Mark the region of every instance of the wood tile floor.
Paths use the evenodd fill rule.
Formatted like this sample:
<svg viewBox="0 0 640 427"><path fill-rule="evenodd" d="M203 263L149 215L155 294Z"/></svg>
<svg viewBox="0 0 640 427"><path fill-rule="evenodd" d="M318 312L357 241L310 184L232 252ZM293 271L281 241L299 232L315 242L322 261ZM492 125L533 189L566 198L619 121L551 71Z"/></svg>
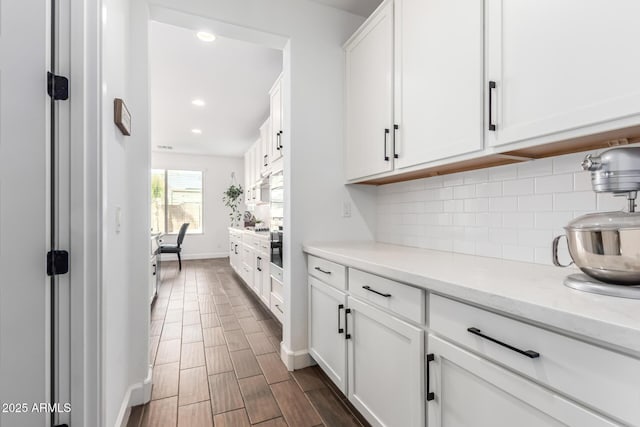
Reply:
<svg viewBox="0 0 640 427"><path fill-rule="evenodd" d="M289 373L280 359L279 351L282 335L281 326L262 305L230 267L227 259L184 261L182 271L178 271L177 263L163 262L162 283L152 309L151 318L150 359L154 365L152 400L146 405L134 407L127 427L198 427L289 426L293 427L334 426L368 426L317 366Z"/></svg>

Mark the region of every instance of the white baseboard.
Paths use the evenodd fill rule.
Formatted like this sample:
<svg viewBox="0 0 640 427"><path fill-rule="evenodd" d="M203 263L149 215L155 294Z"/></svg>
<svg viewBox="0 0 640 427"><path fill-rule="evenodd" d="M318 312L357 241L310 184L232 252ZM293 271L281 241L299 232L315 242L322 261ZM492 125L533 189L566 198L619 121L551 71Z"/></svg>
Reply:
<svg viewBox="0 0 640 427"><path fill-rule="evenodd" d="M229 252L216 252L212 253L187 254L183 253L182 256L182 260L191 260L208 259L225 258L229 256ZM177 261L177 255L165 253L166 254L161 254L161 261Z"/></svg>
<svg viewBox="0 0 640 427"><path fill-rule="evenodd" d="M311 366L316 364L310 355L308 350L292 351L287 348L282 341L280 351L280 355L281 359L289 371L300 369Z"/></svg>
<svg viewBox="0 0 640 427"><path fill-rule="evenodd" d="M149 366L147 377L143 382L131 385L125 394L115 425L117 427L126 427L130 416L132 407L144 404L151 400L152 384L153 373L152 366Z"/></svg>

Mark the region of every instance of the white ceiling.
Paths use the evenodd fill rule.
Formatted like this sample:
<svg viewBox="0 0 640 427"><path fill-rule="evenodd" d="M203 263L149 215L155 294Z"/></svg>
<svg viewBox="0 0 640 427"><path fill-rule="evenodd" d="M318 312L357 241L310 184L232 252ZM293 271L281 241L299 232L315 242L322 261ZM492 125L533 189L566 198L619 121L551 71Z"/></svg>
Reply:
<svg viewBox="0 0 640 427"><path fill-rule="evenodd" d="M200 41L193 30L153 21L151 25L150 40L151 128L152 149L160 152L158 145L173 146L172 152L226 156L241 156L259 136L259 128L269 114L269 96L268 91L282 70L282 52L246 42L220 37L210 44ZM204 100L206 104L203 108L192 105L191 101L196 98ZM199 136L191 132L193 128L203 130Z"/></svg>
<svg viewBox="0 0 640 427"><path fill-rule="evenodd" d="M325 4L325 5L347 11L360 16L367 17L373 12L382 1L383 0L310 0L318 3Z"/></svg>

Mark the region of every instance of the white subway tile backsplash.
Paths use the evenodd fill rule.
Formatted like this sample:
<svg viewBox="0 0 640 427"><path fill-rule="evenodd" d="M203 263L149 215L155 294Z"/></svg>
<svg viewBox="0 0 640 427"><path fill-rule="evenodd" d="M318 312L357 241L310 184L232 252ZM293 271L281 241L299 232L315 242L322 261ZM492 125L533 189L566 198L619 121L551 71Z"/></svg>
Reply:
<svg viewBox="0 0 640 427"><path fill-rule="evenodd" d="M516 166L517 170L517 174L519 178L534 177L548 175L552 173L552 158L543 158L545 159L540 159L517 164Z"/></svg>
<svg viewBox="0 0 640 427"><path fill-rule="evenodd" d="M483 197L502 196L502 182L491 182L489 183L482 183L476 185L476 195L479 197Z"/></svg>
<svg viewBox="0 0 640 427"><path fill-rule="evenodd" d="M513 212L517 211L518 200L517 197L494 197L489 199L489 212Z"/></svg>
<svg viewBox="0 0 640 427"><path fill-rule="evenodd" d="M592 191L583 191L585 192L562 193L554 194L553 209L557 211L592 211L596 209L596 194Z"/></svg>
<svg viewBox="0 0 640 427"><path fill-rule="evenodd" d="M509 180L503 182L503 195L507 196L529 194L534 194L534 179L530 178L531 179L527 179Z"/></svg>
<svg viewBox="0 0 640 427"><path fill-rule="evenodd" d="M573 174L563 174L559 175L553 175L535 178L535 193L540 194L548 194L565 192L569 192L573 191Z"/></svg>
<svg viewBox="0 0 640 427"><path fill-rule="evenodd" d="M476 193L476 188L475 184L470 184L464 185L454 187L453 192L453 197L456 199L467 199L473 197L475 197Z"/></svg>
<svg viewBox="0 0 640 427"><path fill-rule="evenodd" d="M554 236L564 234L563 227L575 217L596 211L626 210L627 202L624 197L616 197L607 193L597 194L592 191L590 174L581 170L580 164L586 153L578 153L485 169L380 186L377 191L377 219L376 236L379 241L445 251L450 251L551 265L551 242ZM564 263L570 259L564 241L560 246L560 256Z"/></svg>
<svg viewBox="0 0 640 427"><path fill-rule="evenodd" d="M591 177L591 173L587 171L583 171L581 172L577 172L573 175L574 179L574 191L585 191L592 190Z"/></svg>
<svg viewBox="0 0 640 427"><path fill-rule="evenodd" d="M518 197L518 210L521 211L533 212L546 211L553 211L553 196L550 194L546 194L544 195L538 195L522 196Z"/></svg>
<svg viewBox="0 0 640 427"><path fill-rule="evenodd" d="M525 213L502 213L502 227L507 228L534 228L534 214L529 212Z"/></svg>

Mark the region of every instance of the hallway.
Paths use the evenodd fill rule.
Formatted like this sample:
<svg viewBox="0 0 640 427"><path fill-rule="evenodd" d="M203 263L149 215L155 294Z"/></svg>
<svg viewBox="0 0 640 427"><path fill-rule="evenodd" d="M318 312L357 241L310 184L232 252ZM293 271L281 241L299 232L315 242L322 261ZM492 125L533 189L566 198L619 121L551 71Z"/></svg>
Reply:
<svg viewBox="0 0 640 427"><path fill-rule="evenodd" d="M358 426L363 425L349 410L343 396L333 390L330 383L316 366L289 373L280 359L279 350L282 333L281 326L261 305L232 271L226 259L188 261L184 263L182 272L178 271L177 262L164 262L163 267L163 278L151 315L150 359L154 365L152 399L149 404L133 408L128 427L171 427L230 426L237 427L254 425L267 426Z"/></svg>

